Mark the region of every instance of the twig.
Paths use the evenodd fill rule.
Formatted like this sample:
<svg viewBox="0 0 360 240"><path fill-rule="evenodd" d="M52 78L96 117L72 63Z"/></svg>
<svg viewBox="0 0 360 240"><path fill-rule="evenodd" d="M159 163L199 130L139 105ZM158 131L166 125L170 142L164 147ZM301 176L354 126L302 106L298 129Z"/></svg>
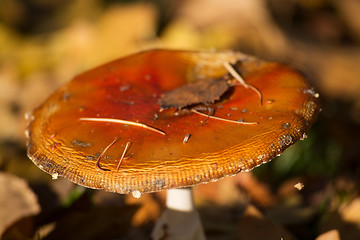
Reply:
<svg viewBox="0 0 360 240"><path fill-rule="evenodd" d="M191 111L193 112L200 115L204 116L208 118L222 121L233 123L244 125L256 125L260 123L256 122L248 122L233 120L222 118L214 116L209 115L198 111L194 109Z"/></svg>
<svg viewBox="0 0 360 240"><path fill-rule="evenodd" d="M162 135L166 135L167 134L163 131L145 124L131 121L123 120L119 119L107 118L88 118L84 117L86 118L81 118L78 120L82 121L86 121L105 122L109 122L123 124L128 125L135 126L147 129L158 133Z"/></svg>
<svg viewBox="0 0 360 240"><path fill-rule="evenodd" d="M186 134L183 140L183 143L187 143L189 139L191 136L191 134Z"/></svg>
<svg viewBox="0 0 360 240"><path fill-rule="evenodd" d="M260 91L255 87L249 84L247 84L241 76L234 68L229 62L224 62L223 64L226 69L232 76L233 77L243 86L248 89L249 88L256 92L259 96L259 100L261 106L262 104L262 95Z"/></svg>
<svg viewBox="0 0 360 240"><path fill-rule="evenodd" d="M127 143L121 157L117 166L117 171L118 171L123 160L125 155L128 151L130 148L132 144L131 142L127 142Z"/></svg>
<svg viewBox="0 0 360 240"><path fill-rule="evenodd" d="M105 153L117 140L116 136L115 139L108 145L107 146L101 153L97 159L95 166L96 168L106 171L108 171L108 169L105 169L100 166L100 160L101 158Z"/></svg>

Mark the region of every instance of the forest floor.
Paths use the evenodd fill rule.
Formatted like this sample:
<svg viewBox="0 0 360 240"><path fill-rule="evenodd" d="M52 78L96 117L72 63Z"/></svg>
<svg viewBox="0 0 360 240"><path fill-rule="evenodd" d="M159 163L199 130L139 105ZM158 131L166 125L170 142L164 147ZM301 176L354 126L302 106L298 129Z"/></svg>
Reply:
<svg viewBox="0 0 360 240"><path fill-rule="evenodd" d="M360 239L360 6L360 2L355 0L267 0L130 1L102 0L46 1L24 1L2 0L0 4L0 206L0 236L5 239L149 239L155 222L164 210L165 192L145 194L139 199L128 196L80 187L63 178L56 180L36 167L27 156L25 131L27 124L24 115L38 106L55 90L78 74L111 60L147 49L160 48L204 50L215 49L228 49L237 50L269 60L283 62L299 68L307 77L321 97L322 111L305 141L297 143L276 159L248 173L243 173L195 188L196 203L208 239L318 239L347 240ZM300 190L293 187L298 182L305 186Z"/></svg>

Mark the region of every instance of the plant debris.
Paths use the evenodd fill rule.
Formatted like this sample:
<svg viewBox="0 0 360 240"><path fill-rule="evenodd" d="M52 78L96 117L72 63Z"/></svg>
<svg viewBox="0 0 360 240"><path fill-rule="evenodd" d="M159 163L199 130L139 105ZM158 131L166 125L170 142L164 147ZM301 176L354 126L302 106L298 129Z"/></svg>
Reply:
<svg viewBox="0 0 360 240"><path fill-rule="evenodd" d="M220 99L229 88L232 85L230 80L225 77L215 79L205 80L190 83L173 90L166 93L160 98L159 103L162 109L172 108L177 108L179 109L199 104L205 104L212 103Z"/></svg>

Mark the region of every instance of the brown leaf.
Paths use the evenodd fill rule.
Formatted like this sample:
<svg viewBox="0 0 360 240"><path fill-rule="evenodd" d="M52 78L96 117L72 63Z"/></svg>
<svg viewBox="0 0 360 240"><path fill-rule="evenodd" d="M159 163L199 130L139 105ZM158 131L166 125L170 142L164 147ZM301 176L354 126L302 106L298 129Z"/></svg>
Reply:
<svg viewBox="0 0 360 240"><path fill-rule="evenodd" d="M244 239L248 240L267 239L271 240L274 239L284 239L289 240L294 239L284 228L273 222L267 219L263 216L259 210L252 205L249 205L244 214L243 218L239 222L238 234L236 239L240 240Z"/></svg>
<svg viewBox="0 0 360 240"><path fill-rule="evenodd" d="M15 176L5 173L0 173L0 204L1 208L0 215L0 237L6 228L18 220L25 217L34 215L40 213L40 207L36 197L25 181Z"/></svg>
<svg viewBox="0 0 360 240"><path fill-rule="evenodd" d="M56 228L44 239L50 239L54 240L59 239L79 240L98 239L111 239L118 238L127 234L130 228L131 219L136 211L138 206L123 206L121 207L101 207L92 209L78 210L72 211L60 218L56 223Z"/></svg>
<svg viewBox="0 0 360 240"><path fill-rule="evenodd" d="M360 198L358 197L352 201L348 204L344 205L336 212L331 215L328 219L321 227L321 231L327 231L331 229L336 229L339 231L342 240L353 239L357 239L360 234Z"/></svg>
<svg viewBox="0 0 360 240"><path fill-rule="evenodd" d="M338 230L334 229L320 235L315 239L317 240L340 240L340 235Z"/></svg>
<svg viewBox="0 0 360 240"><path fill-rule="evenodd" d="M135 214L131 222L133 226L138 226L143 225L158 218L161 214L161 208L158 202L154 200L153 194L144 194L139 198L134 198L133 196L129 195L125 196L125 203L128 204L138 204L141 206L140 207Z"/></svg>
<svg viewBox="0 0 360 240"><path fill-rule="evenodd" d="M252 173L241 173L236 176L237 184L239 186L244 190L245 190L252 200L253 201L257 204L264 207L268 207L274 205L276 201L275 197L271 192L268 185L266 183L258 181L254 176Z"/></svg>
<svg viewBox="0 0 360 240"><path fill-rule="evenodd" d="M245 205L248 203L248 197L238 189L237 182L238 175L233 177L225 178L219 181L206 184L197 185L194 192L195 200L197 205L202 205L211 203L220 206L225 206L229 207L234 206L238 206L242 204Z"/></svg>
<svg viewBox="0 0 360 240"><path fill-rule="evenodd" d="M228 90L229 86L225 78L217 78L219 79L206 80L190 83L166 93L160 98L159 103L162 108L170 108L174 107L178 109L196 104L204 104L213 102L220 99L221 96Z"/></svg>

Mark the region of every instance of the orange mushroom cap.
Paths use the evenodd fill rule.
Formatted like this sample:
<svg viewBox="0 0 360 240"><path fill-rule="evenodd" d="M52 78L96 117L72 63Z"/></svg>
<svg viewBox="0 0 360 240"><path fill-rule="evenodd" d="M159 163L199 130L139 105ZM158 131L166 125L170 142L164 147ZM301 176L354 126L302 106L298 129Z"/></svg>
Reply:
<svg viewBox="0 0 360 240"><path fill-rule="evenodd" d="M27 131L28 141L28 155L38 167L54 176L63 176L80 185L119 193L142 192L152 192L172 188L184 187L213 181L244 171L248 171L272 159L304 136L314 122L319 110L318 96L303 76L297 71L283 64L270 62L265 62L238 52L211 52L151 50L123 58L81 74L55 92L38 108L33 111ZM261 94L262 102L256 92L239 84L233 84L205 100L201 99L192 103L180 102L181 109L173 107L163 109L158 102L170 92L193 82L232 78L223 63L231 63L235 70L244 78L245 82L258 90Z"/></svg>

